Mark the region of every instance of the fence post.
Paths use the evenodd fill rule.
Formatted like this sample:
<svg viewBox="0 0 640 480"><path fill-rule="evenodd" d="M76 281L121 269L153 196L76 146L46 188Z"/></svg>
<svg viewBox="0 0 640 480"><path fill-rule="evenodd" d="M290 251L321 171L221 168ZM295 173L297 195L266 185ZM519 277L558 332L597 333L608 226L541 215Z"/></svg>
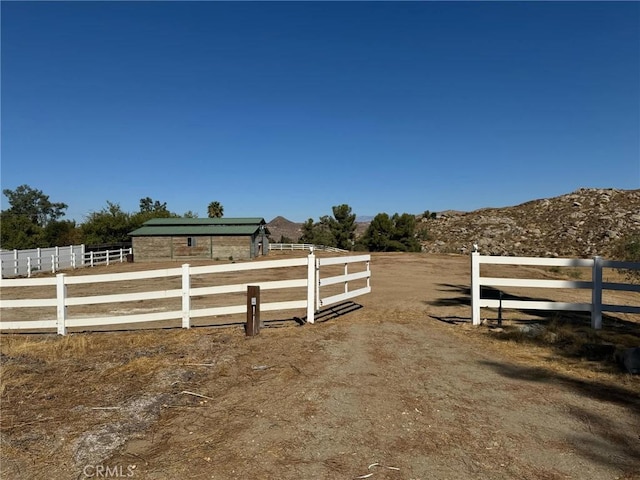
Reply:
<svg viewBox="0 0 640 480"><path fill-rule="evenodd" d="M307 278L308 282L307 289L307 316L306 318L307 322L313 324L314 320L316 297L315 299L316 289L316 285L318 281L316 277L316 262L315 255L311 247L308 259L308 267Z"/></svg>
<svg viewBox="0 0 640 480"><path fill-rule="evenodd" d="M31 276L31 257L27 257L27 277L30 278Z"/></svg>
<svg viewBox="0 0 640 480"><path fill-rule="evenodd" d="M52 271L52 273L56 273L56 259L55 254L52 254L51 257L51 261L52 267L51 265Z"/></svg>
<svg viewBox="0 0 640 480"><path fill-rule="evenodd" d="M19 274L18 252L18 250L16 249L14 249L14 272L15 276L18 276Z"/></svg>
<svg viewBox="0 0 640 480"><path fill-rule="evenodd" d="M258 334L260 330L260 287L253 285L247 285L247 318L245 328L246 336L254 336Z"/></svg>
<svg viewBox="0 0 640 480"><path fill-rule="evenodd" d="M59 257L60 255L59 248L57 245L55 248L55 254L56 270L59 270Z"/></svg>
<svg viewBox="0 0 640 480"><path fill-rule="evenodd" d="M348 274L348 263L345 263L344 268L344 275L347 276ZM347 293L348 293L348 281L345 281L344 284L344 292Z"/></svg>
<svg viewBox="0 0 640 480"><path fill-rule="evenodd" d="M38 266L37 264L38 270L39 271L43 270L42 269L42 256L41 249L39 246L37 249L37 258Z"/></svg>
<svg viewBox="0 0 640 480"><path fill-rule="evenodd" d="M472 252L471 257L471 295L472 325L480 325L481 322L480 317L480 256L479 252Z"/></svg>
<svg viewBox="0 0 640 480"><path fill-rule="evenodd" d="M110 264L110 250L107 249L106 252L106 265L109 266Z"/></svg>
<svg viewBox="0 0 640 480"><path fill-rule="evenodd" d="M602 257L598 256L593 256L592 279L592 295L591 318L591 327L594 329L602 329Z"/></svg>
<svg viewBox="0 0 640 480"><path fill-rule="evenodd" d="M86 259L85 255L86 251L85 248L85 244L81 244L80 247L81 262L81 266L84 267L86 263Z"/></svg>
<svg viewBox="0 0 640 480"><path fill-rule="evenodd" d="M90 253L90 267L93 267L94 265L94 253L92 250Z"/></svg>
<svg viewBox="0 0 640 480"><path fill-rule="evenodd" d="M61 273L56 276L56 287L57 309L57 333L60 335L66 335L66 295L65 274Z"/></svg>
<svg viewBox="0 0 640 480"><path fill-rule="evenodd" d="M183 264L182 267L182 328L189 329L190 327L190 264Z"/></svg>
<svg viewBox="0 0 640 480"><path fill-rule="evenodd" d="M71 255L71 266L74 270L76 267L76 256L75 252L72 252Z"/></svg>
<svg viewBox="0 0 640 480"><path fill-rule="evenodd" d="M123 248L120 248L120 263L123 263L124 261Z"/></svg>

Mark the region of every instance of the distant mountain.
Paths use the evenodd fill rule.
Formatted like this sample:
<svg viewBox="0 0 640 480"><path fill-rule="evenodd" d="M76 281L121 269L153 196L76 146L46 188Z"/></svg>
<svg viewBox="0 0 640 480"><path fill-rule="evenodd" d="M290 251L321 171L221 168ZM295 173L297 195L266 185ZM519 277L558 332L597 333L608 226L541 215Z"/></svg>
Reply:
<svg viewBox="0 0 640 480"><path fill-rule="evenodd" d="M281 216L278 216L267 223L267 227L270 232L270 238L275 242L279 243L283 236L296 243L302 234L302 223L295 223Z"/></svg>

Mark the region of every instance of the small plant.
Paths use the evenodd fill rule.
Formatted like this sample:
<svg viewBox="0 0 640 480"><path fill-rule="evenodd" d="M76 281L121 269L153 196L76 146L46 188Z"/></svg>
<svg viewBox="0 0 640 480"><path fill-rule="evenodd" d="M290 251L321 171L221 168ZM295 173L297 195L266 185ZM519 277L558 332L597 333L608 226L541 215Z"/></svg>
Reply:
<svg viewBox="0 0 640 480"><path fill-rule="evenodd" d="M233 261L233 256L229 256L228 259L229 261Z"/></svg>

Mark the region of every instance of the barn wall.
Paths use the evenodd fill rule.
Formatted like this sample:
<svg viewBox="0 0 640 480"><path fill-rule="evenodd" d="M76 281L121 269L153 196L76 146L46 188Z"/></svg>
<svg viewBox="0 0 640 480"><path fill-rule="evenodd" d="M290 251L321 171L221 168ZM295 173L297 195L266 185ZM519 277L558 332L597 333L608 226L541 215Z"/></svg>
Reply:
<svg viewBox="0 0 640 480"><path fill-rule="evenodd" d="M208 259L212 258L211 251L211 237L202 236L192 237L195 241L195 245L188 246L188 236L178 236L171 239L173 255L172 256L174 260L204 259Z"/></svg>
<svg viewBox="0 0 640 480"><path fill-rule="evenodd" d="M231 257L235 260L248 260L258 255L258 240L257 236L243 236L195 236L196 246L188 246L187 236L132 237L132 243L135 262L162 261L187 261L193 259L212 259L227 260ZM263 248L267 248L266 253L263 249L263 254L268 253L268 244L265 237Z"/></svg>
<svg viewBox="0 0 640 480"><path fill-rule="evenodd" d="M212 258L217 258L221 260L230 258L231 257L235 260L246 260L251 259L251 245L252 237L248 236L218 236L213 237Z"/></svg>
<svg viewBox="0 0 640 480"><path fill-rule="evenodd" d="M133 253L135 262L155 261L171 260L172 256L171 251L171 237L132 237L132 243Z"/></svg>

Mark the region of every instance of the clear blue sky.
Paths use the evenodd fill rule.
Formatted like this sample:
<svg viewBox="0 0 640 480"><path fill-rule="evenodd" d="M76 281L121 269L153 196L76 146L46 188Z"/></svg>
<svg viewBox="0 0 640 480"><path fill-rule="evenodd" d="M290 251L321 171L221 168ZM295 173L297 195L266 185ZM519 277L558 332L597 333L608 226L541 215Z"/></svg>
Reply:
<svg viewBox="0 0 640 480"><path fill-rule="evenodd" d="M286 217L296 222L331 214L331 206L348 203L357 215L501 207L568 193L582 187L640 189L640 2L13 2L1 1L2 189L27 184L68 205L67 217L81 222L87 213L105 208L107 200L120 204L125 211L136 211L142 196L165 202L177 214L192 210L204 217L210 201L220 201L227 216Z"/></svg>

